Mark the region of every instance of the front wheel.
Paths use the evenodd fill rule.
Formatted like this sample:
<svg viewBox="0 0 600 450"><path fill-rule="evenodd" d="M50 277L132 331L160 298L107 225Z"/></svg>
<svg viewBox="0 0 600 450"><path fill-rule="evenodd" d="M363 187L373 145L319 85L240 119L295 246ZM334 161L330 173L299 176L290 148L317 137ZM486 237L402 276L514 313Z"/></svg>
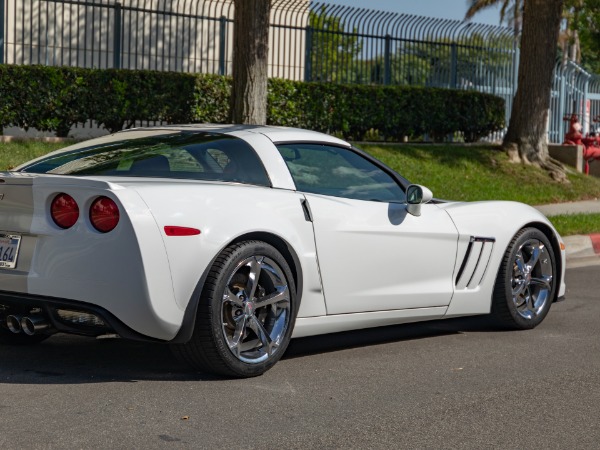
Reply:
<svg viewBox="0 0 600 450"><path fill-rule="evenodd" d="M231 377L249 377L261 375L275 364L281 357L289 343L298 307L293 276L285 258L272 246L260 241L247 241L230 246L224 250L215 262L208 276L201 296L195 328L191 339L187 344L172 345L175 354L198 370Z"/></svg>
<svg viewBox="0 0 600 450"><path fill-rule="evenodd" d="M557 277L555 256L548 238L539 230L535 228L524 228L516 235L508 246L498 273L494 290L492 302L492 315L500 325L514 329L530 329L535 327L543 321L549 310L555 294Z"/></svg>

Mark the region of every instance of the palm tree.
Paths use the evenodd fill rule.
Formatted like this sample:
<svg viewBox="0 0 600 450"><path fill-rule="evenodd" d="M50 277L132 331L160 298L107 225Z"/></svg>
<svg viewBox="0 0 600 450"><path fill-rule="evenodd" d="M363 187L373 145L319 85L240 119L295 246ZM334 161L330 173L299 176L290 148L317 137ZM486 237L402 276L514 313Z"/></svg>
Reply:
<svg viewBox="0 0 600 450"><path fill-rule="evenodd" d="M472 17L477 11L502 3L501 18L503 21L508 10L512 12L513 27L515 31L515 44L521 47L521 57L519 61L518 86L512 108L508 129L503 141L503 148L512 160L545 168L557 181L566 181L565 169L553 161L549 156L546 135L546 129L552 82L553 70L557 53L557 43L566 0L469 0L471 5L466 15L466 19Z"/></svg>
<svg viewBox="0 0 600 450"><path fill-rule="evenodd" d="M579 19L579 15L584 7L584 0L566 0L563 11L563 17L565 24L559 35L559 45L562 50L562 58L564 64L568 60L574 61L580 64L581 58L581 52L578 31L572 24L576 24ZM465 15L465 20L471 19L479 12L485 9L501 4L500 17L500 23L505 23L514 29L515 45L518 45L520 35L522 28L522 19L525 0L467 0L469 3L469 7Z"/></svg>
<svg viewBox="0 0 600 450"><path fill-rule="evenodd" d="M518 73L518 87L512 107L509 125L503 141L503 148L512 160L534 165L546 169L555 180L567 182L565 169L549 157L546 130L554 67L557 54L557 45L564 4L564 0L527 0L523 13L523 30L520 44L521 52Z"/></svg>
<svg viewBox="0 0 600 450"><path fill-rule="evenodd" d="M500 23L505 22L514 29L515 40L517 43L522 27L522 18L524 3L525 0L468 0L470 4L465 16L465 20L469 20L476 14L484 9L502 4L500 12Z"/></svg>
<svg viewBox="0 0 600 450"><path fill-rule="evenodd" d="M568 60L576 62L579 64L581 63L581 49L579 37L579 33L577 27L580 23L582 12L585 9L584 0L566 0L563 12L563 17L565 25L559 36L559 44L562 50L562 55L563 65Z"/></svg>

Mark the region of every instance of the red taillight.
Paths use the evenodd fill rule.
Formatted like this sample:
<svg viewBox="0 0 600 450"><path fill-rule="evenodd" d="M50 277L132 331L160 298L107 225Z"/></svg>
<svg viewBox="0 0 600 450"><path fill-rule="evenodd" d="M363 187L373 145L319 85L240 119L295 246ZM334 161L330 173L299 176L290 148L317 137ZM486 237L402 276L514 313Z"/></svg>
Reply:
<svg viewBox="0 0 600 450"><path fill-rule="evenodd" d="M61 192L60 194L56 195L52 201L50 210L51 216L56 225L64 229L72 227L77 221L79 217L79 209L75 200L69 195Z"/></svg>
<svg viewBox="0 0 600 450"><path fill-rule="evenodd" d="M114 229L117 225L119 221L119 211L118 207L114 201L107 197L98 197L92 204L90 208L90 221L94 228L99 231L105 233Z"/></svg>

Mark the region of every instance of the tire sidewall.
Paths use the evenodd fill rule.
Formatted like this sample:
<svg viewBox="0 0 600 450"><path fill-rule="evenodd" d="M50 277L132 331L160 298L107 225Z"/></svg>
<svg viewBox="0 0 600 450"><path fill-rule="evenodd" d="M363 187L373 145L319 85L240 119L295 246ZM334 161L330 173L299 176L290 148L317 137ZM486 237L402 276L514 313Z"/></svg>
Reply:
<svg viewBox="0 0 600 450"><path fill-rule="evenodd" d="M546 235L537 229L532 228L528 228L516 237L508 254L509 262L506 266L506 270L504 276L505 299L508 309L515 323L519 328L524 329L534 328L542 322L548 313L554 298L556 289L557 269L554 252L550 243ZM530 239L536 239L543 243L547 250L547 254L551 261L552 271L552 288L547 301L542 311L537 316L532 319L526 319L519 314L512 298L512 274L513 266L517 253L522 245Z"/></svg>
<svg viewBox="0 0 600 450"><path fill-rule="evenodd" d="M215 281L218 288L212 298L207 299L210 303L209 307L211 312L210 316L212 337L217 350L225 365L239 376L246 377L261 375L273 366L281 357L285 351L290 341L298 309L294 279L285 258L272 246L263 242L247 241L238 246L226 260ZM263 256L269 258L279 265L285 275L290 295L290 315L287 329L275 354L263 362L253 364L244 362L235 357L229 348L222 329L223 305L222 299L227 282L240 262L253 256Z"/></svg>

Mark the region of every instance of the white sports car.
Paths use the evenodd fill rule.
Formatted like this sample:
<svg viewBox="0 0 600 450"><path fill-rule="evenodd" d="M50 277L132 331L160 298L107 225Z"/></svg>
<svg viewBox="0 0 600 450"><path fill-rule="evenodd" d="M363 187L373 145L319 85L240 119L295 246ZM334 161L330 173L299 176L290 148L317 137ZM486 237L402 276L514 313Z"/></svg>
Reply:
<svg viewBox="0 0 600 450"><path fill-rule="evenodd" d="M500 324L517 329L532 329L544 319L552 303L564 296L565 251L561 237L543 215L527 205L511 202L447 202L434 199L426 187L411 184L385 165L342 140L317 132L279 127L194 125L130 130L67 147L0 175L0 342L7 344L37 343L58 332L95 336L116 334L124 338L165 342L196 369L234 377L260 376L280 359L291 338L401 323L491 313Z"/></svg>

